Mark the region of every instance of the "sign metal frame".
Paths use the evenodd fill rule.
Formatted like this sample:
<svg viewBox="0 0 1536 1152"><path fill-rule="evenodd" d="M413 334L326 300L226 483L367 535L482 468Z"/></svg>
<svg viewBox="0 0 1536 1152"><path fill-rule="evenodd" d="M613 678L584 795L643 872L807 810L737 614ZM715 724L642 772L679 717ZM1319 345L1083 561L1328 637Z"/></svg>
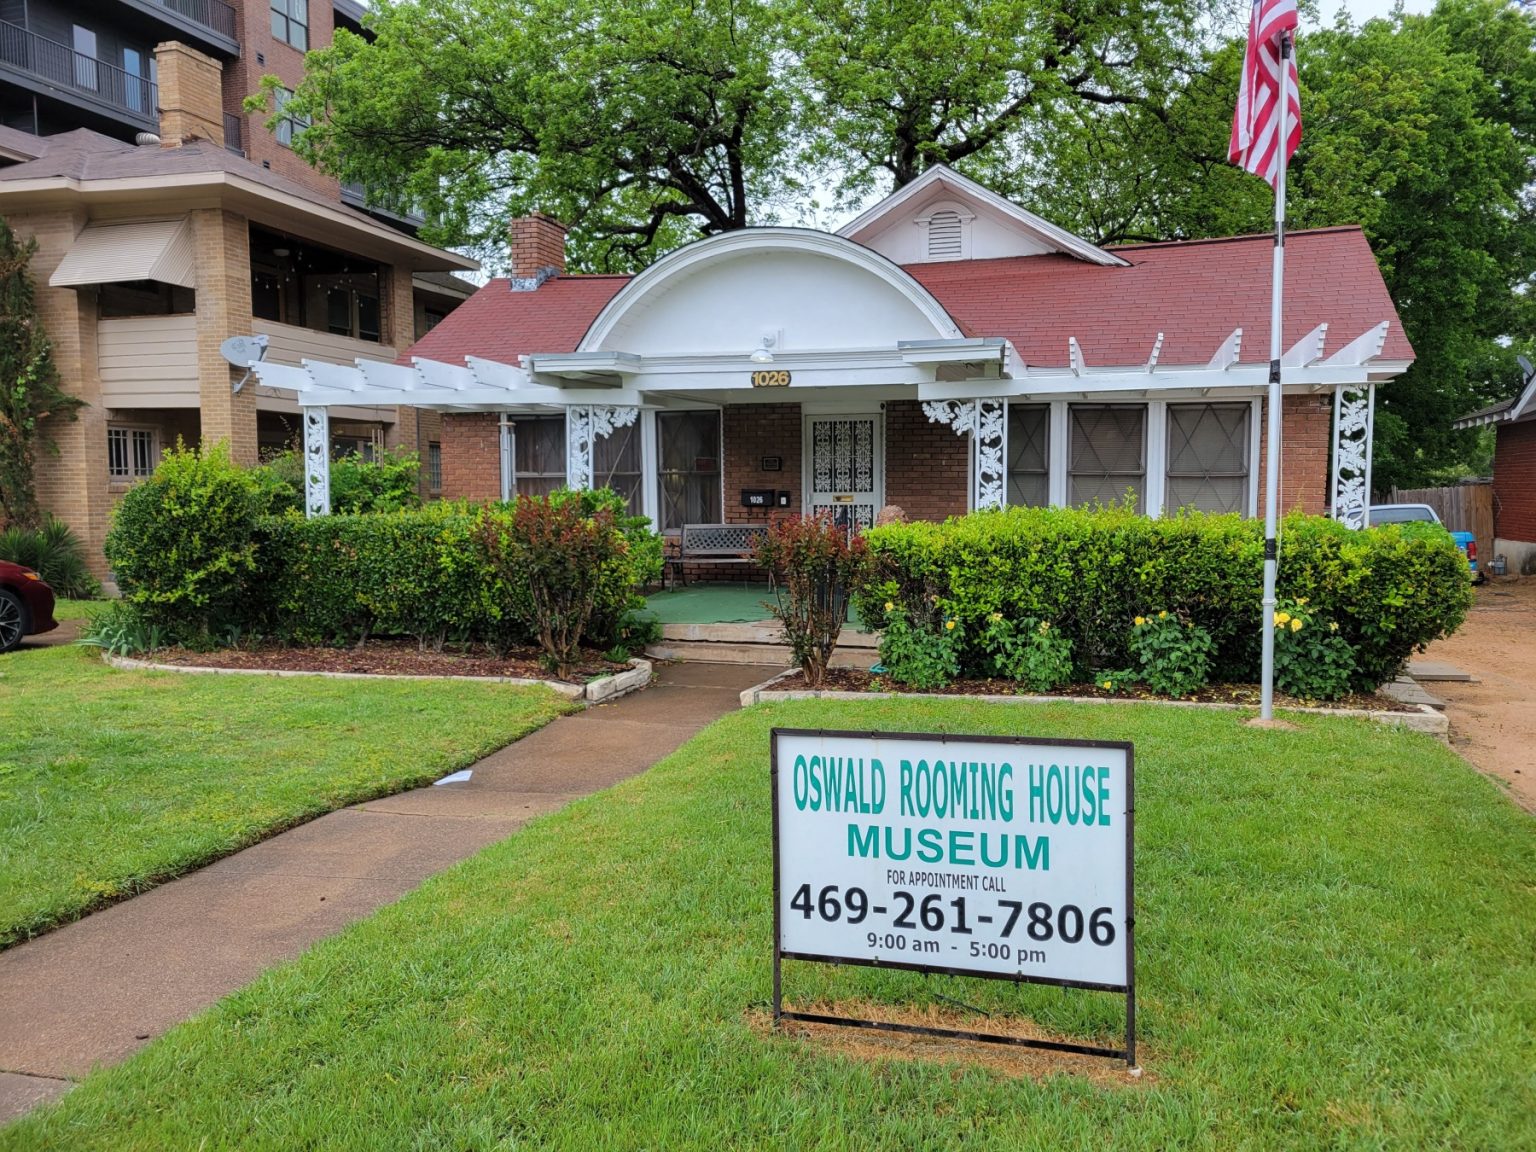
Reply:
<svg viewBox="0 0 1536 1152"><path fill-rule="evenodd" d="M772 1002L774 1028L788 1020L958 1039L1125 1060L1127 1068L1135 1068L1134 859L1134 747L1131 742L1039 737L773 727L770 733L770 783L772 798L772 885L773 919ZM1124 751L1126 772L1125 847L1125 900L1124 935L1126 983L1121 985L878 959L829 956L782 950L779 776L778 749L780 735L812 738L895 739L1050 747L1111 748ZM1122 1049L1074 1043L784 1010L782 990L782 960L891 969L1119 993L1126 996L1125 1043Z"/></svg>

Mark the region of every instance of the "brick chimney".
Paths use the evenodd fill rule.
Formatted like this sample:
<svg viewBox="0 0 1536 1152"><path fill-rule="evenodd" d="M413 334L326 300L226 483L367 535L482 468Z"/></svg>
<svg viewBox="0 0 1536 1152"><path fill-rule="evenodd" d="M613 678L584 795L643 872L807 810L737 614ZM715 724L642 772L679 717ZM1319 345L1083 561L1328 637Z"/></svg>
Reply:
<svg viewBox="0 0 1536 1152"><path fill-rule="evenodd" d="M516 291L533 291L547 278L564 273L566 227L556 220L539 212L512 220L509 229L512 289Z"/></svg>
<svg viewBox="0 0 1536 1152"><path fill-rule="evenodd" d="M193 139L204 139L220 147L225 145L221 83L222 65L218 61L179 42L162 42L155 47L158 82L160 124L159 131L162 147L176 148Z"/></svg>

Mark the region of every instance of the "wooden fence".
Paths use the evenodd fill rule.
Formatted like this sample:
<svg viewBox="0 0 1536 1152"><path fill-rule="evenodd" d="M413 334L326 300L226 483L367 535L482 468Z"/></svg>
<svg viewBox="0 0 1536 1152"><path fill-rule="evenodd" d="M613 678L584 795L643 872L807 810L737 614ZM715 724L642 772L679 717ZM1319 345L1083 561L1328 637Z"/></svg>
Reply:
<svg viewBox="0 0 1536 1152"><path fill-rule="evenodd" d="M1392 489L1388 503L1426 504L1434 509L1448 530L1472 532L1476 539L1480 566L1486 565L1493 557L1494 533L1492 484L1487 482L1446 487L1419 489Z"/></svg>

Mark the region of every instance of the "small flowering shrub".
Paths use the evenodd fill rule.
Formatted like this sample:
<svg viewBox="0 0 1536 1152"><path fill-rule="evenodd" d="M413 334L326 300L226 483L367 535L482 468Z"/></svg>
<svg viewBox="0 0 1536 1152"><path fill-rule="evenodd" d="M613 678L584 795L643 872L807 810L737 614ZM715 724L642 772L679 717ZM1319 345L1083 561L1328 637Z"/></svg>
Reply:
<svg viewBox="0 0 1536 1152"><path fill-rule="evenodd" d="M1129 644L1130 654L1136 663L1134 673L1137 679L1155 691L1173 697L1186 696L1204 687L1209 681L1211 658L1215 648L1211 635L1204 629L1163 609L1154 616L1135 616Z"/></svg>
<svg viewBox="0 0 1536 1152"><path fill-rule="evenodd" d="M1047 621L1026 618L1014 621L997 612L989 616L978 640L978 646L986 655L988 675L1018 682L1030 692L1047 692L1071 681L1073 672L1071 640Z"/></svg>
<svg viewBox="0 0 1536 1152"><path fill-rule="evenodd" d="M906 609L892 602L886 602L880 645L880 661L892 681L920 690L930 690L945 687L960 674L963 631L953 618L944 618L941 612L929 626L913 623Z"/></svg>
<svg viewBox="0 0 1536 1152"><path fill-rule="evenodd" d="M850 537L847 530L825 515L781 520L773 525L758 547L757 559L774 574L778 592L771 610L782 626L784 638L811 689L821 684L844 623L854 590L866 573L866 548L862 536Z"/></svg>
<svg viewBox="0 0 1536 1152"><path fill-rule="evenodd" d="M1340 632L1338 622L1324 619L1311 609L1307 598L1279 601L1273 617L1275 633L1275 684L1283 693L1305 699L1336 699L1348 693L1358 671L1353 649Z"/></svg>

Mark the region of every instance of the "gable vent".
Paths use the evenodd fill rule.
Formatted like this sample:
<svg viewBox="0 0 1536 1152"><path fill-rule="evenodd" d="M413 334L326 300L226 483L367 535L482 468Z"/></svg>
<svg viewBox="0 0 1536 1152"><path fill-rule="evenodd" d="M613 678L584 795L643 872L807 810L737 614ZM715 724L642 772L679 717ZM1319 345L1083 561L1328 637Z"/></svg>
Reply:
<svg viewBox="0 0 1536 1152"><path fill-rule="evenodd" d="M953 210L941 210L933 213L928 222L928 234L927 255L930 260L955 260L963 257L963 222L959 213Z"/></svg>

